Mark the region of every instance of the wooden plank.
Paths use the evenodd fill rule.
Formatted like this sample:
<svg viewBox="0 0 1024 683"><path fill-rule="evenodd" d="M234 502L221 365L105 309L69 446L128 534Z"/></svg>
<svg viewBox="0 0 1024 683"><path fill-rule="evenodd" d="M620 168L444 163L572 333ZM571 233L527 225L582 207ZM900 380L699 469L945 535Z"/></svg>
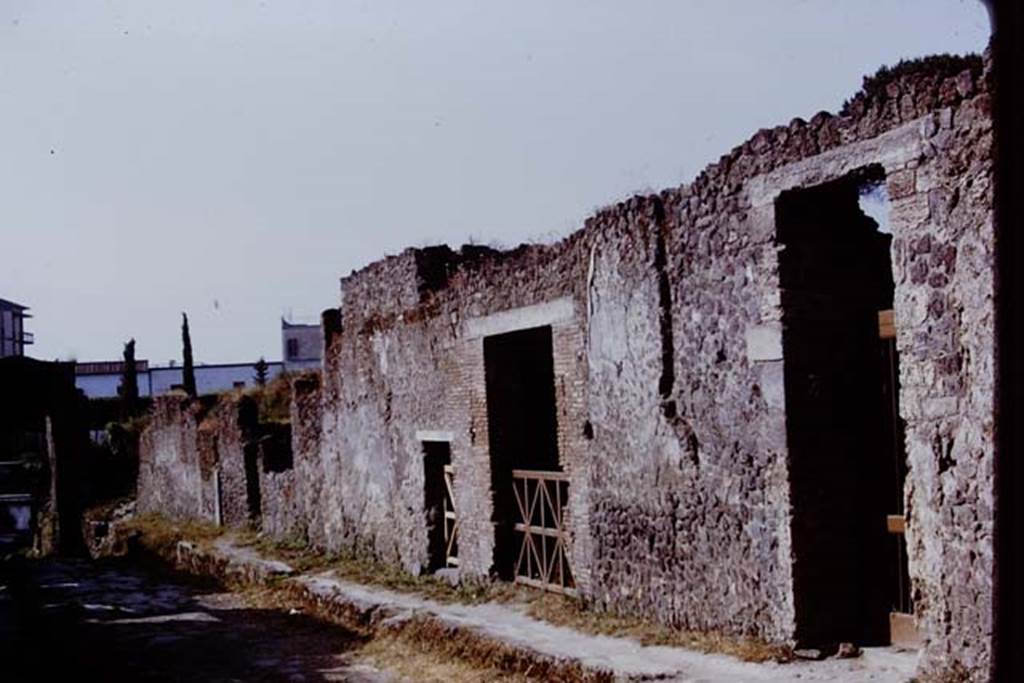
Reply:
<svg viewBox="0 0 1024 683"><path fill-rule="evenodd" d="M569 536L567 532L555 528L531 526L521 523L516 523L514 527L516 531L537 535L541 535L552 538L559 538L564 540L568 540Z"/></svg>
<svg viewBox="0 0 1024 683"><path fill-rule="evenodd" d="M560 586L553 584L548 584L523 576L517 576L514 582L535 588L548 591L562 594L574 597L578 594L574 588Z"/></svg>
<svg viewBox="0 0 1024 683"><path fill-rule="evenodd" d="M893 309L878 311L879 339L894 339L896 336L896 324Z"/></svg>
<svg viewBox="0 0 1024 683"><path fill-rule="evenodd" d="M888 532L894 534L905 534L906 522L904 515L887 515L886 520L886 524Z"/></svg>
<svg viewBox="0 0 1024 683"><path fill-rule="evenodd" d="M512 472L513 477L519 479L528 479L554 481L569 481L569 476L567 472L520 470L515 469Z"/></svg>
<svg viewBox="0 0 1024 683"><path fill-rule="evenodd" d="M916 625L913 615L899 612L890 612L890 640L892 644L903 647L916 649L923 644L923 639Z"/></svg>

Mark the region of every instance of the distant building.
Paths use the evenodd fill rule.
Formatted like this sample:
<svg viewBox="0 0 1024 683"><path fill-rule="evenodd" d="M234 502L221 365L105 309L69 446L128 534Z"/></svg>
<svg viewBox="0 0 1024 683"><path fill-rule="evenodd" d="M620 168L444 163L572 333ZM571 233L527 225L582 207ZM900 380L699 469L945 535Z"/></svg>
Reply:
<svg viewBox="0 0 1024 683"><path fill-rule="evenodd" d="M123 361L76 362L75 371L75 386L91 398L117 396L124 365ZM137 383L140 396L152 396L150 381L150 372L148 360L136 361Z"/></svg>
<svg viewBox="0 0 1024 683"><path fill-rule="evenodd" d="M322 327L318 324L308 324L290 323L282 318L282 348L285 370L289 372L301 371L311 369L320 369L323 345Z"/></svg>
<svg viewBox="0 0 1024 683"><path fill-rule="evenodd" d="M24 330L24 319L32 317L27 313L28 307L0 298L0 357L17 356L25 356L25 346L34 343L34 338L32 334Z"/></svg>
<svg viewBox="0 0 1024 683"><path fill-rule="evenodd" d="M234 364L195 365L195 374L197 393L206 394L230 390L234 388L248 388L256 385L256 376L255 363L238 363ZM180 365L171 367L155 367L150 369L150 384L152 395L160 395L175 389L183 389L183 369ZM280 361L268 361L267 381L282 373L284 366Z"/></svg>
<svg viewBox="0 0 1024 683"><path fill-rule="evenodd" d="M195 365L194 367L198 394L214 393L239 388L248 388L256 385L255 363ZM117 396L122 374L123 361L77 363L75 371L76 386L89 398L108 398ZM137 383L140 396L155 396L183 387L182 366L151 367L146 360L137 361ZM284 370L284 363L277 361L268 361L267 380L271 380Z"/></svg>

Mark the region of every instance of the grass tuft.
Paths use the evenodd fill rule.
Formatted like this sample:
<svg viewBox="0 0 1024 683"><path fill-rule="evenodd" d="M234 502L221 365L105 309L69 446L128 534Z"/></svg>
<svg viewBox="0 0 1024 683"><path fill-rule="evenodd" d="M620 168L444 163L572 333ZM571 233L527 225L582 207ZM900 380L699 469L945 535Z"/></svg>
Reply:
<svg viewBox="0 0 1024 683"><path fill-rule="evenodd" d="M199 543L208 543L223 535L223 529L211 523L192 520L175 520L153 513L144 513L125 521L125 529L140 532L146 546L165 558L173 554L179 541L186 540Z"/></svg>

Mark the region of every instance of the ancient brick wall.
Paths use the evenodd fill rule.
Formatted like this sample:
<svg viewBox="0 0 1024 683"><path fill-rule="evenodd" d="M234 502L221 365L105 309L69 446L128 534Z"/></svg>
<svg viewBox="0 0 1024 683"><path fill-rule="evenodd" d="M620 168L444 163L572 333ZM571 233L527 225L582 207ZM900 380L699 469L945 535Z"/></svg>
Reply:
<svg viewBox="0 0 1024 683"><path fill-rule="evenodd" d="M499 311L542 303L579 285L584 262L577 251L558 246L522 248L511 255L499 255L487 249L409 251L376 264L343 280L343 332L333 340L326 355L322 396L322 491L330 491L315 508L322 520L310 519L310 535L322 534L328 546L359 545L416 573L426 564L426 533L422 434L426 432L450 434L453 465L456 470L456 504L464 530L459 562L467 573L486 576L491 568L491 514L488 490L486 400L481 369L476 361L482 354L482 337L467 339L464 333L465 322ZM564 343L562 331L555 338L555 349L562 349L555 371L559 378L567 378L579 363L579 341ZM383 289L405 291L404 310L387 306L378 308L373 298L363 294ZM580 411L581 401L568 398L583 385L579 376L558 388L560 409ZM582 428L582 420L575 416L558 435L566 463L574 456L570 430ZM296 458L303 459L307 446L295 442ZM506 284L499 292L491 283L497 280ZM411 286L403 280L412 272L416 274ZM393 289L380 283L395 281Z"/></svg>
<svg viewBox="0 0 1024 683"><path fill-rule="evenodd" d="M261 513L259 522L261 530L274 537L291 541L304 541L307 535L303 494L297 483L298 479L292 451L291 425L280 422L262 424L257 438L248 444L255 457L255 466L260 494Z"/></svg>
<svg viewBox="0 0 1024 683"><path fill-rule="evenodd" d="M751 230L724 212L716 221L701 216L700 227L684 224L693 220L683 194L635 199L597 215L587 226L601 236L595 241L590 290L588 403L593 428L590 525L593 541L591 596L597 603L611 609L642 613L689 628L711 628L785 639L791 630L788 561L784 416L781 397L781 362L752 362L747 343L768 323L761 315L775 288L772 232Z"/></svg>
<svg viewBox="0 0 1024 683"><path fill-rule="evenodd" d="M303 533L318 546L361 549L418 574L429 566L424 441L449 443L459 532L459 567L465 577L489 576L495 564L495 507L484 340L514 330L550 326L559 466L569 475L568 527L576 589L594 607L639 615L681 626L792 641L808 604L794 570L807 513L795 494L808 486L795 475L787 399L796 389L788 377L784 341L791 333L784 304L777 205L783 194L859 177L868 169L884 178L890 202L891 253L901 386L899 395L909 469L905 494L910 574L917 618L926 640L921 673L936 676L961 671L981 680L987 672L991 630L992 291L991 146L987 88L981 59L937 58L880 72L836 115L823 113L758 133L700 174L691 184L609 206L561 242L500 252L481 247L409 249L343 278L339 325L326 326L323 377L297 380L293 388L291 462L261 474L265 529L277 535ZM157 405L153 432L139 490L174 479L156 460L183 468L194 459L188 440L168 427L176 420L193 431L187 411ZM201 476L184 473L160 495L183 510L197 510Z"/></svg>
<svg viewBox="0 0 1024 683"><path fill-rule="evenodd" d="M703 172L692 184L601 210L580 232L555 245L479 255L470 265L447 252L443 288L427 286L418 251L387 259L343 281L343 333L329 351L325 367L324 438L326 486L339 492L337 508L328 507L325 533L330 542L365 544L415 572L423 565L426 545L418 430L447 430L451 433L463 572L481 575L490 569L493 541L482 348L465 321L569 297L575 316L556 337L560 453L571 480L574 573L585 596L600 607L648 615L675 624L786 640L795 632L792 531L775 201L787 189L817 186L876 165L883 169L892 200L893 256L908 451L911 569L922 627L929 639L925 670L984 670L987 658L990 530L991 316L987 101L980 60L938 60L881 73L836 116L824 113L759 133ZM975 624L967 650L951 640L951 622ZM378 307L371 292L401 291L403 299ZM967 240L961 256L950 246Z"/></svg>
<svg viewBox="0 0 1024 683"><path fill-rule="evenodd" d="M906 438L909 466L906 507L910 514L907 532L916 611L929 641L924 663L924 670L942 672L964 669L977 679L987 679L992 628L992 579L994 376L992 173L992 136L988 94L974 92L979 87L966 73L957 78L957 86L966 99L960 106L945 107L921 119L922 158L888 180L895 222L894 262L897 279L896 317L901 363L901 412L907 423Z"/></svg>
<svg viewBox="0 0 1024 683"><path fill-rule="evenodd" d="M198 434L202 408L183 395L172 393L154 399L149 424L141 435L139 454L140 461L137 491L139 511L159 513L181 518L202 518L202 484L199 460Z"/></svg>
<svg viewBox="0 0 1024 683"><path fill-rule="evenodd" d="M209 433L215 449L213 460L216 471L215 476L219 476L220 514L221 523L227 526L242 527L248 524L252 518L249 499L252 464L247 468L246 460L248 444L258 436L258 423L257 408L252 398L236 393L222 395L202 426Z"/></svg>
<svg viewBox="0 0 1024 683"><path fill-rule="evenodd" d="M237 527L246 526L250 522L248 477L245 464L246 450L258 435L255 406L250 398L236 394L229 394L216 398L191 399L183 394L173 393L155 398L149 422L140 439L139 457L138 502L140 511L160 513L174 517L198 519Z"/></svg>
<svg viewBox="0 0 1024 683"><path fill-rule="evenodd" d="M293 396L291 411L292 445L296 482L305 488L296 491L297 519L293 524L315 544L322 547L326 545L324 530L324 503L321 496L324 490L324 473L321 455L321 437L323 430L321 404L321 373L314 372L301 375L292 382Z"/></svg>

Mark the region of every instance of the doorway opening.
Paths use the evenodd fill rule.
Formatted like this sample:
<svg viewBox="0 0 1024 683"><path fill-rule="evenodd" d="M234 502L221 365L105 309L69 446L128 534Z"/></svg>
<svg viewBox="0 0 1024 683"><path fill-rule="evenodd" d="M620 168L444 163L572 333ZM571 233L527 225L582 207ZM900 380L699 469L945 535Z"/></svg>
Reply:
<svg viewBox="0 0 1024 683"><path fill-rule="evenodd" d="M877 221L863 210L884 191L884 170L875 164L828 184L783 192L775 203L778 239L784 247L780 255L785 369L786 417L792 513L793 571L797 642L811 646L828 647L846 641L870 646L890 643L890 613L897 610L907 557L895 554L889 521L902 511L902 484L906 472L898 410L898 363L894 346L883 343L879 313L893 309L894 285L886 218L879 212Z"/></svg>
<svg viewBox="0 0 1024 683"><path fill-rule="evenodd" d="M424 465L424 505L427 524L427 568L431 573L443 568L458 566L457 522L454 505L454 473L452 468L450 443L439 441L423 441Z"/></svg>
<svg viewBox="0 0 1024 683"><path fill-rule="evenodd" d="M255 441L247 441L243 446L244 469L246 488L246 504L249 521L258 521L261 517L261 494L259 476L259 444Z"/></svg>
<svg viewBox="0 0 1024 683"><path fill-rule="evenodd" d="M545 326L486 337L483 341L493 503L492 521L495 532L494 561L493 570L500 579L514 580L527 542L524 535L529 535L530 515L516 493L515 474L525 472L560 473L561 467L559 461L551 326Z"/></svg>

